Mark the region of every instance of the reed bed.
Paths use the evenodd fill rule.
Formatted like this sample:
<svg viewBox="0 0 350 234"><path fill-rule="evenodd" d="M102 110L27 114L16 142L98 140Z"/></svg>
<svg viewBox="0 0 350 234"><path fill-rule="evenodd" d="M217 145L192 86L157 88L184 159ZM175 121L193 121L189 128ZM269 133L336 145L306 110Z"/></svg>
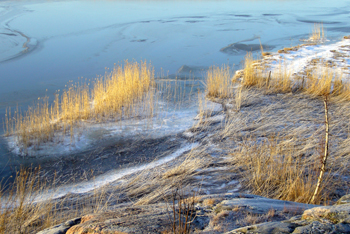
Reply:
<svg viewBox="0 0 350 234"><path fill-rule="evenodd" d="M349 136L344 125L347 121L349 114L345 107L350 99L350 85L343 81L342 73L335 67L331 67L327 62L322 60L310 67L301 78L291 72L284 61L272 69L261 61L254 59L250 52L245 58L244 68L242 72L237 72L231 81L238 83L238 87L232 90L235 94L234 99L227 99L222 102L227 102L237 109L232 118L228 118L222 133L224 139L230 137L237 144L232 153L233 172L237 174L244 188L250 192L267 197L307 203L314 193L320 169L320 156L324 147L324 137L320 131L325 127L319 124L324 121L322 101L324 97L329 97L331 105L337 106L338 111L332 111L330 128L332 132L331 139L331 145L335 147L331 151L332 158L320 191L316 199L318 203L326 203L335 198L333 192L342 185L341 178L348 173L345 165L349 165L348 152L344 148ZM277 98L272 98L271 93L278 93ZM312 104L305 108L305 102ZM244 113L239 112L244 107Z"/></svg>
<svg viewBox="0 0 350 234"><path fill-rule="evenodd" d="M154 93L152 88L154 84L154 72L152 67L146 62L139 63L135 62L131 63L126 61L124 66L115 66L111 72L107 72L104 76L98 77L90 83L90 82L82 80L75 84L70 81L60 96L59 90L55 95L55 100L50 105L48 98L39 99L36 105L29 107L27 111L23 113L17 108L13 114L10 109L6 112L5 121L5 132L7 136L14 135L18 145L24 153L30 145L36 147L45 142L53 141L58 132L64 135L69 134L73 142L75 128L84 121L88 120L97 122L106 121L116 121L126 118L138 116L148 117L153 115L154 107Z"/></svg>

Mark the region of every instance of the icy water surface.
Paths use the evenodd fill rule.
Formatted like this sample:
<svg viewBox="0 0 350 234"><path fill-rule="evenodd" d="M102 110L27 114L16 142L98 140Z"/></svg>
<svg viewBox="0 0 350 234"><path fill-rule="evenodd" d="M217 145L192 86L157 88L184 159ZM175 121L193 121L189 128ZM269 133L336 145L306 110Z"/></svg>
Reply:
<svg viewBox="0 0 350 234"><path fill-rule="evenodd" d="M227 64L236 68L242 67L240 63L247 51L259 51L261 42L266 50L275 51L287 46L301 44L300 39L306 39L311 32L314 23L323 23L329 43L334 43L343 36L350 33L349 12L349 1L341 0L336 1L320 0L316 1L294 0L225 0L189 1L171 0L145 1L99 1L0 1L0 119L4 116L6 107L18 105L24 109L40 96L51 95L58 89L62 90L67 82L81 77L92 79L104 73L106 67L112 68L115 63L122 63L125 59L139 61L144 59L151 62L158 76L162 73L171 77L179 76L183 79L190 76L195 79L202 79L208 66ZM153 136L163 136L182 131L190 126L197 110L193 104L182 108L177 108L174 115L158 125L163 127L160 135L154 127ZM23 159L9 151L7 143L1 137L0 144L0 173L2 177L9 177L18 165L36 163L36 159ZM125 129L127 135L133 134L133 130L142 128L131 122ZM57 149L64 154L69 154L69 148L67 152ZM96 134L97 139L102 134Z"/></svg>

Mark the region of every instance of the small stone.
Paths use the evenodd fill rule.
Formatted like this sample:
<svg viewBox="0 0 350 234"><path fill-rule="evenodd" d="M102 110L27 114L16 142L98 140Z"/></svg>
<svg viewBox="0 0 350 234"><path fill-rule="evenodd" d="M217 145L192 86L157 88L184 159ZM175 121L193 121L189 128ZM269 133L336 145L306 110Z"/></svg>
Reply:
<svg viewBox="0 0 350 234"><path fill-rule="evenodd" d="M345 203L350 203L350 194L349 194L347 195L346 195L340 198L336 203L336 205L347 204Z"/></svg>

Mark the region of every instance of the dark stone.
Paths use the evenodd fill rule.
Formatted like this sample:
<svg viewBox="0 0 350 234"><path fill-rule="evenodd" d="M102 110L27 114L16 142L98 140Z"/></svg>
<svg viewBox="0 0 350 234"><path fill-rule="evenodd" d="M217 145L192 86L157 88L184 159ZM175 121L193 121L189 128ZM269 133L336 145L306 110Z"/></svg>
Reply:
<svg viewBox="0 0 350 234"><path fill-rule="evenodd" d="M348 224L344 224L340 223L340 224L335 225L335 229L334 232L337 233L350 233L350 225Z"/></svg>
<svg viewBox="0 0 350 234"><path fill-rule="evenodd" d="M76 218L65 222L52 227L48 228L37 233L38 234L65 234L68 230L70 228L75 225L79 224L81 222L81 218Z"/></svg>

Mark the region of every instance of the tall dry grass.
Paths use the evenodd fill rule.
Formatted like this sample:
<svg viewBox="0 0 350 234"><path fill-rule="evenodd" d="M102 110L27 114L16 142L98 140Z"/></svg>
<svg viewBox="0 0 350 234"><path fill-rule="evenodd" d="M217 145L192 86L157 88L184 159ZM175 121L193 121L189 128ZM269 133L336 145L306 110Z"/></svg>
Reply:
<svg viewBox="0 0 350 234"><path fill-rule="evenodd" d="M74 197L67 196L62 199L52 199L55 188L43 181L39 169L32 170L30 169L21 169L17 174L13 184L10 188L5 191L4 188L1 188L0 199L0 233L7 234L7 233L22 234L36 233L39 231L74 218L88 214L101 212L108 208L109 196L104 189L98 191L94 191L92 195L83 200L75 200ZM52 193L49 197L45 196L50 192ZM40 201L44 196L45 200Z"/></svg>
<svg viewBox="0 0 350 234"><path fill-rule="evenodd" d="M292 73L286 66L284 62L283 62L279 64L277 69L269 75L268 79L269 79L267 87L269 89L273 89L274 92L283 93L290 92L292 88L293 84L292 79L291 77Z"/></svg>
<svg viewBox="0 0 350 234"><path fill-rule="evenodd" d="M325 31L322 23L315 23L311 34L309 38L309 41L315 42L317 43L322 42L326 40Z"/></svg>
<svg viewBox="0 0 350 234"><path fill-rule="evenodd" d="M328 66L325 62L321 61L316 68L311 70L307 70L305 84L303 88L305 92L313 96L331 96L336 97L338 96L345 97L349 95L349 85L342 81L343 78L341 73L336 72L334 68Z"/></svg>
<svg viewBox="0 0 350 234"><path fill-rule="evenodd" d="M324 108L322 99L313 97L303 92L289 93L283 93L279 95L270 95L260 89L242 89L245 96L242 105L243 112L232 112L231 116L226 120L226 125L221 134L224 139L232 142L230 146L233 174L238 175L237 181L242 181L244 190L260 195L273 198L305 202L309 202L315 190L325 148ZM348 119L350 115L347 102L339 102L330 97L330 113L329 162L327 162L326 178L321 190L316 199L319 204L333 199L337 199L344 194L348 183L347 177L349 165L349 128Z"/></svg>
<svg viewBox="0 0 350 234"><path fill-rule="evenodd" d="M221 66L222 67L213 66L208 70L206 80L207 91L207 95L208 97L221 98L227 98L232 97L231 76L230 67L225 65Z"/></svg>
<svg viewBox="0 0 350 234"><path fill-rule="evenodd" d="M241 85L247 88L251 87L266 88L270 91L277 92L287 92L291 91L292 85L293 87L291 76L292 72L287 69L285 63L281 62L276 68L272 70L267 66L263 64L261 60L254 59L253 55L249 52L245 57L244 63L243 76L241 80Z"/></svg>
<svg viewBox="0 0 350 234"><path fill-rule="evenodd" d="M238 151L233 154L233 163L237 166L235 170L240 173L243 185L254 194L277 199L306 203L309 201L313 194L317 182L319 167L318 163L311 163L310 158L300 155L295 154L296 150L291 140L287 139L282 139L278 138L270 139L260 143L252 139L243 142ZM317 198L315 200L319 202L323 199L328 199L330 190L325 190L326 187L332 187L331 181L331 174L327 174L327 178L325 178ZM320 161L316 157L316 162Z"/></svg>
<svg viewBox="0 0 350 234"><path fill-rule="evenodd" d="M274 69L265 65L261 61L254 59L251 53L247 53L244 64L243 72L238 74L242 74L241 79L233 79L233 82L240 81L241 85L246 88L252 87L263 88L269 92L282 93L291 92L293 89L305 92L314 97L327 95L333 97L333 100L339 100L346 101L350 100L350 84L343 80L343 73L334 67L329 66L326 61L321 60L314 66L306 70L306 75L300 78L293 75L293 71L288 68L286 61L281 61Z"/></svg>
<svg viewBox="0 0 350 234"><path fill-rule="evenodd" d="M152 68L145 62L141 62L141 64L135 63L131 64L127 62L123 67L119 66L115 67L111 73L105 75L104 79L96 79L92 91L92 100L93 114L96 119L120 119L124 117L128 117L138 115L144 111L144 108L151 108L151 113L153 108L152 99L146 103L142 103L145 97L145 93L149 91L154 81L154 73ZM147 105L145 106L140 105L140 104Z"/></svg>
<svg viewBox="0 0 350 234"><path fill-rule="evenodd" d="M99 122L104 121L115 121L134 116L152 116L154 109L154 94L152 90L154 79L154 72L152 67L147 62L136 63L138 62L129 63L127 60L123 66L116 66L110 73L106 72L104 76L96 78L90 85L89 81L83 80L74 84L70 81L60 96L59 91L55 94L55 99L51 105L47 97L41 99L33 106L29 107L27 111L23 113L17 108L13 114L10 109L6 112L5 121L5 132L6 136L15 135L18 144L24 152L30 146L38 147L41 143L52 141L57 133L62 133L63 135L70 134L71 142L74 137L74 130L82 121L87 120L95 121Z"/></svg>
<svg viewBox="0 0 350 234"><path fill-rule="evenodd" d="M267 77L268 77L265 70L261 65L259 61L260 60L254 59L254 58L251 52L248 52L246 56L245 56L243 73L243 77L241 81L241 84L245 87L254 87L252 86L262 87L267 85Z"/></svg>

